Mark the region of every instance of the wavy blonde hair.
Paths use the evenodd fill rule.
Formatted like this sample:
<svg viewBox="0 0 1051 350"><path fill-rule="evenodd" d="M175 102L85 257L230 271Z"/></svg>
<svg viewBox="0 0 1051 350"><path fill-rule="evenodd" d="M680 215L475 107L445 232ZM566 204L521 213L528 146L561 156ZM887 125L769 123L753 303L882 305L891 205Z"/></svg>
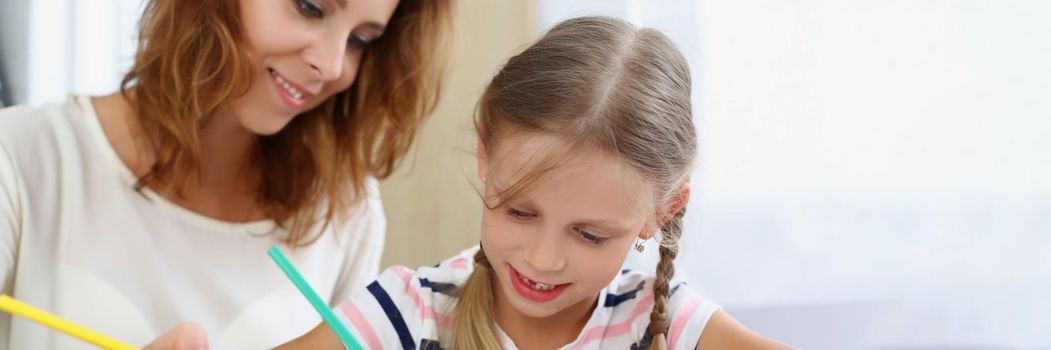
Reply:
<svg viewBox="0 0 1051 350"><path fill-rule="evenodd" d="M670 278L674 275L674 262L685 208L671 215L666 215L667 206L688 179L696 157L697 143L691 111L689 68L685 58L667 37L653 29L637 29L625 21L608 17L583 17L568 20L557 25L531 46L509 60L487 87L479 103L475 122L480 141L487 152L493 152L500 140L512 133L530 133L556 136L564 140L566 150L595 150L616 155L653 188L654 198L645 198L653 207L653 227L660 226L660 257L653 289L655 300L648 332L654 348L663 348L669 321L667 311ZM459 299L454 308L454 349L480 350L498 348L493 311L492 271L482 247L475 256L474 270L461 290ZM502 206L533 186L544 173L570 159L567 154L556 154L543 160L500 193L490 196L497 201L485 203L490 209Z"/></svg>
<svg viewBox="0 0 1051 350"><path fill-rule="evenodd" d="M420 126L435 107L441 93L453 7L451 0L400 0L383 36L366 49L354 85L335 95L318 107L298 116L276 135L258 137L260 148L259 164L263 174L257 201L270 218L283 225L292 222L284 242L294 246L308 245L319 237L308 233L320 223L324 228L364 198L367 177L387 178L409 149ZM121 91L130 102L156 160L149 172L138 180L137 190L145 186L183 197L193 177L201 174L201 129L221 105L248 92L253 68L244 47L245 39L237 0L203 0L190 4L177 0L151 0L145 7L134 65L122 80Z"/></svg>

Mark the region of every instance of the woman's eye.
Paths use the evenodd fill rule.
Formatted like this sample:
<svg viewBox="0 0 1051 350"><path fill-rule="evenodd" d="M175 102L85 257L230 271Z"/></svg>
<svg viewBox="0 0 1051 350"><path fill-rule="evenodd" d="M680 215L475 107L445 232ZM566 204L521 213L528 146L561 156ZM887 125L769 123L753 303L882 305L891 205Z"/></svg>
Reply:
<svg viewBox="0 0 1051 350"><path fill-rule="evenodd" d="M324 12L322 8L312 2L308 0L295 0L298 10L305 16L309 18L321 18L324 16Z"/></svg>
<svg viewBox="0 0 1051 350"><path fill-rule="evenodd" d="M534 217L534 215L528 212L514 208L508 207L507 210L507 215L518 221L523 221L528 220Z"/></svg>
<svg viewBox="0 0 1051 350"><path fill-rule="evenodd" d="M590 233L582 229L578 228L574 230L576 230L581 237L588 243L594 245L599 245L605 242L607 238L597 236Z"/></svg>
<svg viewBox="0 0 1051 350"><path fill-rule="evenodd" d="M355 47L362 48L366 48L370 43L372 39L355 34L352 34L348 40L349 44Z"/></svg>

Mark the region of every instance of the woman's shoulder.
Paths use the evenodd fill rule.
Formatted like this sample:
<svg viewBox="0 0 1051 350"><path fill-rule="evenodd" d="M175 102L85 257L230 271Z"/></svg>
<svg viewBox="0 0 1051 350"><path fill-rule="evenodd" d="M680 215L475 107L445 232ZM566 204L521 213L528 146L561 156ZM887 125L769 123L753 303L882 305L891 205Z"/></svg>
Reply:
<svg viewBox="0 0 1051 350"><path fill-rule="evenodd" d="M23 145L30 145L49 135L54 135L59 128L68 127L68 123L64 123L68 118L68 114L74 111L66 107L73 101L67 101L62 103L51 103L40 105L18 105L0 109L0 140L6 148L17 148Z"/></svg>
<svg viewBox="0 0 1051 350"><path fill-rule="evenodd" d="M53 164L79 161L91 154L90 147L94 143L88 143L91 134L90 125L84 117L85 113L78 98L74 96L64 102L46 104L37 106L21 105L9 107L0 110L0 149L9 155L8 161L13 163L24 172L27 179L35 179L41 176L51 175L49 169L54 169Z"/></svg>
<svg viewBox="0 0 1051 350"><path fill-rule="evenodd" d="M345 202L351 204L342 210L334 212L332 224L320 227L325 231L318 233L323 237L335 232L339 238L335 242L341 242L341 249L359 249L362 244L382 251L387 223L379 188L378 180L372 176L365 179L364 193L356 193L352 188L343 194ZM324 221L325 212L321 211L315 219ZM349 235L349 239L344 239L344 235Z"/></svg>

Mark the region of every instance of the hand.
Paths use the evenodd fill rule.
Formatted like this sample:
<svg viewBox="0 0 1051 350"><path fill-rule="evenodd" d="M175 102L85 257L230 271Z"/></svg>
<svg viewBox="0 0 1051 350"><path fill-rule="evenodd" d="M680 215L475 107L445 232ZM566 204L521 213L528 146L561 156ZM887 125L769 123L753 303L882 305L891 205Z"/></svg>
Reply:
<svg viewBox="0 0 1051 350"><path fill-rule="evenodd" d="M145 347L144 350L207 350L208 348L206 333L203 328L194 323L183 323L156 339Z"/></svg>

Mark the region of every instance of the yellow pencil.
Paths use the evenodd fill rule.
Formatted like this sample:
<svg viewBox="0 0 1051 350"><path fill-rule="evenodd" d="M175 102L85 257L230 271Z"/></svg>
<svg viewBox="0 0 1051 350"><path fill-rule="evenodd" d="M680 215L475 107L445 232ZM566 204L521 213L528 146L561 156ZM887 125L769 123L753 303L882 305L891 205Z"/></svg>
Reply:
<svg viewBox="0 0 1051 350"><path fill-rule="evenodd" d="M105 349L114 350L134 350L138 348L106 336L52 314L41 310L10 297L6 295L0 295L0 309L15 315L24 317L56 330L63 332Z"/></svg>

